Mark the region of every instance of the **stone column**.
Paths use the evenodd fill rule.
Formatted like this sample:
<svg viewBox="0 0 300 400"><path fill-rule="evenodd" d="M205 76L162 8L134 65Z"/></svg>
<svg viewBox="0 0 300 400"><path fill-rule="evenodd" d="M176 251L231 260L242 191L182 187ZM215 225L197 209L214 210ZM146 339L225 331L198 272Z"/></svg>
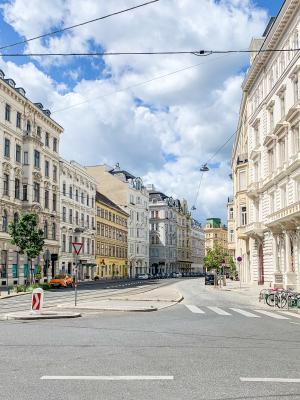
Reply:
<svg viewBox="0 0 300 400"><path fill-rule="evenodd" d="M290 272L291 270L291 250L290 241L290 237L287 231L286 230L284 234L285 236L285 270L286 272Z"/></svg>
<svg viewBox="0 0 300 400"><path fill-rule="evenodd" d="M296 284L296 275L294 271L292 270L291 249L290 241L292 236L291 237L291 233L285 231L286 254L286 261L285 280L285 287L288 288L295 289L297 285Z"/></svg>

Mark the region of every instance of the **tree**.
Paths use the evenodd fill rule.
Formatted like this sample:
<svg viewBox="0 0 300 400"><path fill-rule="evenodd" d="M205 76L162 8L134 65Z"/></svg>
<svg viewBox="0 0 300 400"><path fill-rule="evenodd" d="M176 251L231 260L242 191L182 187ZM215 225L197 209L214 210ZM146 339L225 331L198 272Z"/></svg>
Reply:
<svg viewBox="0 0 300 400"><path fill-rule="evenodd" d="M30 282L33 283L33 268L32 263L33 259L37 257L43 249L44 243L44 232L38 228L38 219L37 214L33 213L26 213L21 216L19 220L9 224L8 231L12 238L11 243L19 247L19 254L26 254L30 263Z"/></svg>
<svg viewBox="0 0 300 400"><path fill-rule="evenodd" d="M208 249L207 254L207 255L204 259L204 263L205 267L209 270L215 269L217 272L220 267L226 255L224 250L217 242L213 249Z"/></svg>

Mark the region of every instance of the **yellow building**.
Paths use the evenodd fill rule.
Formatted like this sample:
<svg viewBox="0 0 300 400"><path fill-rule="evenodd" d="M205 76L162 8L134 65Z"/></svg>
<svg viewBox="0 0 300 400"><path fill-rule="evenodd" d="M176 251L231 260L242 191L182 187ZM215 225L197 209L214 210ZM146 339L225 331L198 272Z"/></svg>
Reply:
<svg viewBox="0 0 300 400"><path fill-rule="evenodd" d="M96 240L96 275L99 279L116 278L123 278L128 276L127 263L127 250L128 244L127 240L128 228L127 229L128 214L125 212L113 202L101 193L97 192L96 195L96 225L97 229Z"/></svg>
<svg viewBox="0 0 300 400"><path fill-rule="evenodd" d="M218 218L208 218L204 229L205 235L205 252L206 256L207 254L208 249L212 249L217 245L218 245L223 249L226 254L228 253L228 233L227 228L226 226L221 224L221 220Z"/></svg>

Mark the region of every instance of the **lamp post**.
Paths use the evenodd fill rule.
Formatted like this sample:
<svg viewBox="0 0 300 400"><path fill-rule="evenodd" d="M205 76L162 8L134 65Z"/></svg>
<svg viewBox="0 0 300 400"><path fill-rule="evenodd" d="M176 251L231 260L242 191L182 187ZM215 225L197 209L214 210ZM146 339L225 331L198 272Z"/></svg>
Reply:
<svg viewBox="0 0 300 400"><path fill-rule="evenodd" d="M239 275L240 287L241 289L241 267L242 257L240 256L239 255L236 259L238 263L239 267Z"/></svg>

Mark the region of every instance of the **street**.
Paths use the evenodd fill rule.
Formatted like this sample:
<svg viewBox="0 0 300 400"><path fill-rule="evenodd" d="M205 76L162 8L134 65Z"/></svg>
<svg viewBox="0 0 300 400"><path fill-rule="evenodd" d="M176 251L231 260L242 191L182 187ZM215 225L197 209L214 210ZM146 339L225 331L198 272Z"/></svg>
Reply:
<svg viewBox="0 0 300 400"><path fill-rule="evenodd" d="M258 302L256 306L247 304L247 298L231 292L220 292L212 287L204 287L203 278L163 281L154 285L175 284L185 298L181 303L157 312L145 313L125 313L115 312L87 313L81 318L70 320L37 321L31 322L1 321L1 399L11 399L98 399L223 399L300 399L299 318L270 310L268 315ZM254 378L286 378L299 380L295 382L248 382ZM100 285L96 285L93 292L101 292ZM5 307L10 300L15 303L16 299L6 299ZM142 290L137 284L133 290Z"/></svg>

